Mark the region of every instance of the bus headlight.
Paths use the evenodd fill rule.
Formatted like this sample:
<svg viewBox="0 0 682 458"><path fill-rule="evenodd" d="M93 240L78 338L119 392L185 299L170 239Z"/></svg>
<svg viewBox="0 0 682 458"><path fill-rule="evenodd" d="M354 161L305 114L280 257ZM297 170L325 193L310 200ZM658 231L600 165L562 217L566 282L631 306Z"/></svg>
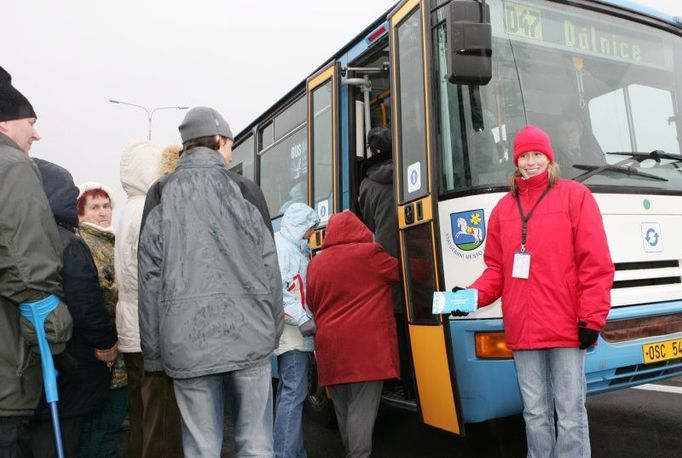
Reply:
<svg viewBox="0 0 682 458"><path fill-rule="evenodd" d="M513 355L511 350L507 348L503 332L475 332L475 340L476 356L481 359L511 359Z"/></svg>

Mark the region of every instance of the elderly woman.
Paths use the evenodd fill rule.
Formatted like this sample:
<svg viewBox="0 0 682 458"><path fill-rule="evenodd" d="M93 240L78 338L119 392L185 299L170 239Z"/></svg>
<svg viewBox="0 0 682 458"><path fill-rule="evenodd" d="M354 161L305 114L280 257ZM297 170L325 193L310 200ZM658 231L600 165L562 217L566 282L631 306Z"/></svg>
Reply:
<svg viewBox="0 0 682 458"><path fill-rule="evenodd" d="M584 372L585 350L595 344L610 308L610 289L615 275L599 208L589 189L578 182L560 179L549 135L539 128L530 125L523 128L515 138L513 160L516 167L512 177L511 190L499 202L491 213L484 257L486 269L470 287L478 289L479 307L487 305L501 297L506 343L513 352L524 409L529 457L572 456L590 456L590 447L587 416L585 405L586 385Z"/></svg>
<svg viewBox="0 0 682 458"><path fill-rule="evenodd" d="M112 222L113 199L111 190L102 184L94 182L87 182L80 185L77 206L79 224L78 233L89 247L97 269L100 286L103 292L106 312L111 319L115 321L116 306L118 301L118 290L115 279L114 262L114 246L115 238ZM127 413L127 376L122 356L118 356L110 367L112 373L108 402L103 409L94 415L89 423L84 425L80 457L115 457L117 453L117 438L120 427Z"/></svg>
<svg viewBox="0 0 682 458"><path fill-rule="evenodd" d="M399 378L399 366L396 327L393 311L391 286L401 281L398 260L386 253L380 244L373 242L372 232L350 210L333 215L329 220L321 251L310 262L307 274L308 284L308 302L317 324L315 343L319 385L329 387L342 441L348 457L370 457L372 449L372 436L384 381Z"/></svg>

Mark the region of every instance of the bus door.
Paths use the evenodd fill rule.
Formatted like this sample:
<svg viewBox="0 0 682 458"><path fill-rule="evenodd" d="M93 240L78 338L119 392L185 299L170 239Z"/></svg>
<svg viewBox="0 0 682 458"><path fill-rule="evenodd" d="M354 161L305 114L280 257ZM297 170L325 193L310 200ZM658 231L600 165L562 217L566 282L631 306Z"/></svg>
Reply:
<svg viewBox="0 0 682 458"><path fill-rule="evenodd" d="M429 105L428 71L425 35L429 29L424 4L418 0L406 0L392 12L389 18L391 25L390 47L391 61L391 84L393 96L393 147L401 262L404 282L408 328L417 392L417 404L422 422L456 434L463 434L462 415L458 408L458 395L449 335L449 319L431 313L433 292L441 288L437 267L436 244L437 221L436 202L430 150L433 142Z"/></svg>
<svg viewBox="0 0 682 458"><path fill-rule="evenodd" d="M313 250L320 249L324 236L324 228L330 216L340 210L338 183L338 124L339 120L338 111L338 77L337 64L333 61L306 81L307 111L307 128L308 162L310 169L308 176L308 201L320 218L320 228L315 230L310 241L310 245Z"/></svg>

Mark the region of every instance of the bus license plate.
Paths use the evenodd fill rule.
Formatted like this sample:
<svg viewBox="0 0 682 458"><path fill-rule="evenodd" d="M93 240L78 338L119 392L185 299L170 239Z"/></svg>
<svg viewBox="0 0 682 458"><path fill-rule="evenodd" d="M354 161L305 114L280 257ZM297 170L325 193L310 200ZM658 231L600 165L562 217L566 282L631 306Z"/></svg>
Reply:
<svg viewBox="0 0 682 458"><path fill-rule="evenodd" d="M649 344L644 344L642 348L644 361L645 364L668 360L678 358L682 358L682 339L675 339L672 340L657 342Z"/></svg>

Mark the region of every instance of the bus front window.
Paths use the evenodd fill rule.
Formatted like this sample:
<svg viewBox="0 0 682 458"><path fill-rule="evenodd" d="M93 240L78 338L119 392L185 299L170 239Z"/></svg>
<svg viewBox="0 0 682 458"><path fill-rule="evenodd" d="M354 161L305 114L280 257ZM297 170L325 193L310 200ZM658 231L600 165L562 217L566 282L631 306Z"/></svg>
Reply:
<svg viewBox="0 0 682 458"><path fill-rule="evenodd" d="M674 75L682 69L682 43L679 37L662 30L575 7L533 0L489 0L493 33L493 78L489 84L481 87L454 85L447 81L445 59L447 40L444 4L433 13L434 61L438 77L438 133L441 164L441 193L462 192L478 187L506 186L513 167L511 162L514 136L526 123L534 124L549 132L563 177L583 179L587 185L608 188L645 188L649 191L682 192L682 163L673 155L679 155L682 132L680 122L680 83ZM643 156L626 153L649 153L658 149L674 156L649 160ZM615 169L620 167L644 173L628 173ZM585 175L598 168L597 174Z"/></svg>

